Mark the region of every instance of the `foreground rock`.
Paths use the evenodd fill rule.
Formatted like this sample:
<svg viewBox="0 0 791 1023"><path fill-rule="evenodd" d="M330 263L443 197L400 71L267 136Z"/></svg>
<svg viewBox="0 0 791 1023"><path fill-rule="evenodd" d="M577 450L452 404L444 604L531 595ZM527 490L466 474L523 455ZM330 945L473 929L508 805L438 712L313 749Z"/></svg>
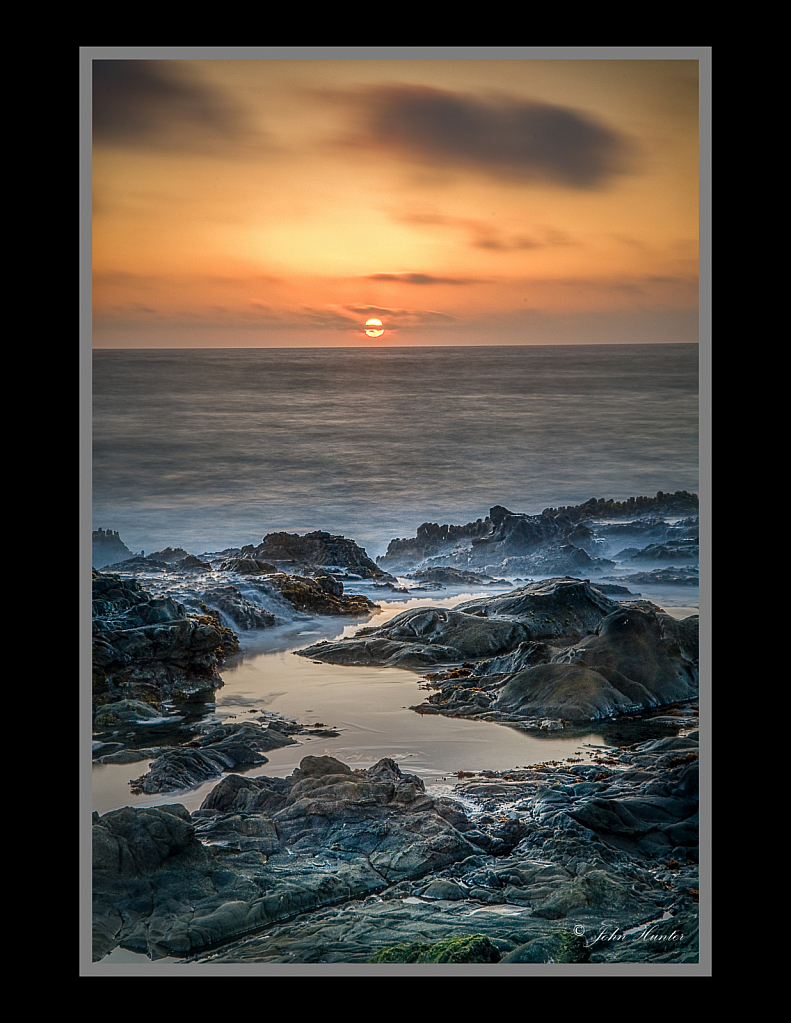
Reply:
<svg viewBox="0 0 791 1023"><path fill-rule="evenodd" d="M472 831L472 827L453 801L429 799L419 778L402 774L393 761L383 760L368 771L357 772L329 757L306 757L290 779L248 779L232 774L214 789L193 819L182 805L143 809L124 808L94 819L94 954L98 959L117 944L156 954L185 953L323 905L341 901L465 858L478 850L456 826Z"/></svg>
<svg viewBox="0 0 791 1023"><path fill-rule="evenodd" d="M207 616L188 614L183 604L170 597L154 597L135 579L122 579L117 575L93 572L93 678L95 695L101 695L105 703L114 695L121 699L134 694L136 687L143 686L154 690L158 697L173 696L183 699L202 698L223 685L217 667L229 654L238 650L238 640L234 633Z"/></svg>
<svg viewBox="0 0 791 1023"><path fill-rule="evenodd" d="M442 713L537 728L602 719L694 699L698 694L698 616L679 622L645 600L620 605L585 580L555 579L526 586L509 593L476 599L453 609L417 609L401 613L384 626L359 630L356 636L333 643L323 642L297 652L301 655L330 663L379 665L410 668L444 664L451 670L429 677L440 690L416 709L421 713Z"/></svg>
<svg viewBox="0 0 791 1023"><path fill-rule="evenodd" d="M452 951L502 962L696 962L698 877L697 740L691 735L601 751L592 763L547 764L500 774L487 772L456 787L455 794L465 802L428 796L419 778L402 774L391 759L359 772L329 757L307 757L289 779L225 777L192 816L181 805L119 810L94 819L94 956L98 959L117 944L155 956L189 954L235 938L241 939L199 957L212 962L343 962L396 961L392 946L421 946L416 959L433 947L429 961L452 961Z"/></svg>

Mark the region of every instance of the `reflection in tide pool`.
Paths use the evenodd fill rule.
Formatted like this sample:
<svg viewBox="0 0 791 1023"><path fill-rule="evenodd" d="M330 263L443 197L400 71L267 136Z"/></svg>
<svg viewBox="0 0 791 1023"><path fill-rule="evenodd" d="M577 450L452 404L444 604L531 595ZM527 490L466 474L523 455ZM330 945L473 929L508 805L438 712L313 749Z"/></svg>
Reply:
<svg viewBox="0 0 791 1023"><path fill-rule="evenodd" d="M410 709L426 700L420 673L402 669L335 665L315 662L293 653L322 637L333 638L355 634L366 622L330 622L319 620L285 632L242 636L247 645L264 644L282 648L242 654L230 660L221 671L225 686L217 692L210 720L233 721L255 720L263 713L278 714L307 726L321 725L338 735L300 737L299 744L268 752L269 763L244 773L248 776L290 776L305 755L332 756L353 767L365 769L386 756L395 760L404 772L419 774L428 786L453 784L456 772L500 771L574 757L588 760L597 746L608 745L606 725L551 734L521 731L498 724L417 713ZM178 802L195 811L217 782L217 778L192 791L148 796L131 796L129 781L146 773L148 761L127 765L94 765L93 806L100 814L124 805L150 806ZM434 596L390 603L368 623L378 627L409 606L452 606L477 595L467 592L443 600Z"/></svg>

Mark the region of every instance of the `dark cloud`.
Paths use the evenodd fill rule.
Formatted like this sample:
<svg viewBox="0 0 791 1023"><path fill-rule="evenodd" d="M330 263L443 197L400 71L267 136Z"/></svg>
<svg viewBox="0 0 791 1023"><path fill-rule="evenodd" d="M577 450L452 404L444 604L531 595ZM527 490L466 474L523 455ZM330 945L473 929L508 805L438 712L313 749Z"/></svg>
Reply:
<svg viewBox="0 0 791 1023"><path fill-rule="evenodd" d="M360 316L369 317L375 316L384 319L386 327L409 328L414 327L451 325L458 322L457 318L449 314L434 310L385 308L368 305L346 306L347 310Z"/></svg>
<svg viewBox="0 0 791 1023"><path fill-rule="evenodd" d="M542 243L524 236L518 236L504 237L493 234L481 234L470 243L475 247L497 251L507 251L531 249L542 247Z"/></svg>
<svg viewBox="0 0 791 1023"><path fill-rule="evenodd" d="M95 142L198 151L250 137L242 113L208 87L190 78L187 69L177 67L178 61L124 60L93 60L93 133Z"/></svg>
<svg viewBox="0 0 791 1023"><path fill-rule="evenodd" d="M615 174L627 169L631 146L625 137L580 110L510 97L483 100L476 97L423 86L392 85L367 92L363 99L366 118L365 130L370 141L423 162L454 168L473 168L502 179L544 182L582 190L601 186Z"/></svg>
<svg viewBox="0 0 791 1023"><path fill-rule="evenodd" d="M381 273L369 275L365 279L386 282L393 282L417 285L434 285L438 284L449 285L464 285L482 283L479 279L442 277L418 273L401 272L399 273Z"/></svg>

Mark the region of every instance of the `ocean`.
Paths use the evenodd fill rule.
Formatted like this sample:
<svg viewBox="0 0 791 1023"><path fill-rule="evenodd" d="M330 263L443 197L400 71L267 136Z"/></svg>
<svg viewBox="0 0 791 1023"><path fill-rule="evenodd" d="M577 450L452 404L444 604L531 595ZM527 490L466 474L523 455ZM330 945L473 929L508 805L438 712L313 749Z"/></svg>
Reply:
<svg viewBox="0 0 791 1023"><path fill-rule="evenodd" d="M95 351L93 358L93 528L115 529L133 553L180 546L197 555L260 541L267 532L325 530L352 538L376 558L394 537L412 536L424 520L458 524L484 517L495 503L526 514L600 497L618 499L678 490L698 491L698 347L691 345L493 348ZM385 756L422 778L430 796L453 796L460 772L498 771L567 759L594 764L604 748L672 734L665 723L604 721L558 731L524 731L487 721L414 713L425 698L419 670L331 665L292 654L317 640L353 635L361 625L380 626L400 611L418 607L448 607L495 591L392 594L359 584L381 606L370 619L322 619L296 614L269 630L239 631L242 650L221 666L223 685L203 709L204 725L236 722L254 713L274 713L305 724L320 722L330 729L268 754L268 762L245 771L246 776L290 776L306 755L332 756L355 768L368 768ZM197 811L217 778L190 790L145 795L131 791L129 781L146 773L150 760L92 765L91 804L101 814L125 806L146 807L177 802ZM199 597L213 573L141 573L143 586L184 600ZM677 593L645 593L679 619L697 612L698 587L679 587ZM148 957L119 947L102 960L103 967L150 967ZM124 743L147 749L159 741L143 727Z"/></svg>
<svg viewBox="0 0 791 1023"><path fill-rule="evenodd" d="M352 538L373 558L384 553L391 538L412 536L423 521L459 524L485 517L493 504L533 515L550 506L578 504L592 497L620 499L664 491L699 491L699 406L698 345L623 345L361 349L98 350L93 353L93 528L115 529L132 552L180 546L195 554L259 542L267 532L324 530Z"/></svg>

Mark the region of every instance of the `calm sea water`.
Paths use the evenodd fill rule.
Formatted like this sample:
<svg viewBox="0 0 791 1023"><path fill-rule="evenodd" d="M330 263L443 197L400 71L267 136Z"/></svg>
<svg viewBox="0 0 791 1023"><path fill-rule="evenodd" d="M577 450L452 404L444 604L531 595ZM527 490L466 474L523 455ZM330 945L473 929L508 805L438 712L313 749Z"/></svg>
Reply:
<svg viewBox="0 0 791 1023"><path fill-rule="evenodd" d="M698 492L698 348L694 344L362 350L352 349L95 351L93 358L93 528L115 528L133 552L179 545L196 554L259 541L267 532L323 529L353 538L375 558L394 536L412 536L422 521L464 523L485 516L494 503L527 513L597 497L618 499L681 489Z"/></svg>

